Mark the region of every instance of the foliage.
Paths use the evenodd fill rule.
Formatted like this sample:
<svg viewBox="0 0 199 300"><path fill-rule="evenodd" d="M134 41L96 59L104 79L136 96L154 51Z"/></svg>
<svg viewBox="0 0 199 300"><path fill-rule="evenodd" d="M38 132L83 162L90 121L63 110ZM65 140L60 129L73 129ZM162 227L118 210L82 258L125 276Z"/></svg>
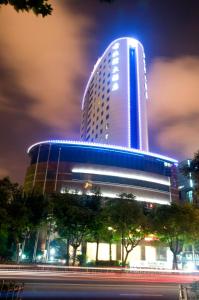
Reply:
<svg viewBox="0 0 199 300"><path fill-rule="evenodd" d="M79 247L88 234L93 220L92 216L92 212L89 206L89 202L86 198L81 201L81 197L76 194L55 194L54 197L54 216L56 221L58 232L62 237L66 238L68 242L73 248L73 253L72 264L75 265L77 252L78 247Z"/></svg>
<svg viewBox="0 0 199 300"><path fill-rule="evenodd" d="M8 4L14 7L14 8L17 12L21 11L25 11L27 12L32 11L37 15L41 15L44 17L48 15L51 15L52 11L52 7L48 0L0 0L0 5L8 5Z"/></svg>
<svg viewBox="0 0 199 300"><path fill-rule="evenodd" d="M142 210L142 206L135 200L135 196L131 194L121 194L119 198L109 201L108 206L108 210L110 215L110 219L111 225L116 231L120 235L122 243L122 265L125 266L129 253L138 245L140 241L144 239L144 237L147 231L146 221L146 217L144 215ZM126 251L124 256L124 247Z"/></svg>
<svg viewBox="0 0 199 300"><path fill-rule="evenodd" d="M181 205L174 203L169 206L165 205L157 207L152 214L152 218L153 226L154 231L161 241L166 243L170 248L173 254L173 270L178 268L177 260L177 256L182 252L183 246L186 242L191 242L198 234L199 218L198 211L193 208L192 206L188 205Z"/></svg>

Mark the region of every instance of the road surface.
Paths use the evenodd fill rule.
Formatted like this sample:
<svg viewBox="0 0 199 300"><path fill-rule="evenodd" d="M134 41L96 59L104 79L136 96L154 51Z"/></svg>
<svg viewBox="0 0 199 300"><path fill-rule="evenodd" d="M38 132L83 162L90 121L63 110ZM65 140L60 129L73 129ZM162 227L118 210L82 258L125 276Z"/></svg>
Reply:
<svg viewBox="0 0 199 300"><path fill-rule="evenodd" d="M96 299L140 299L151 300L155 299L166 300L175 300L179 299L178 293L179 287L178 281L173 279L168 281L166 278L161 278L161 275L147 274L130 274L104 273L67 272L61 272L30 270L20 270L16 271L10 270L0 270L0 279L11 279L26 283L22 299Z"/></svg>

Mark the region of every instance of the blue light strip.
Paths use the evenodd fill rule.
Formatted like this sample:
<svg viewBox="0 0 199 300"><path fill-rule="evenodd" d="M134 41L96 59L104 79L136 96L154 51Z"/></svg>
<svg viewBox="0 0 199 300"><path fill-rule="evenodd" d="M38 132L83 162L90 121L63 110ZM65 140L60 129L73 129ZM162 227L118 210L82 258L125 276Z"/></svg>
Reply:
<svg viewBox="0 0 199 300"><path fill-rule="evenodd" d="M35 143L32 145L27 149L27 153L28 153L36 146L43 144L56 144L71 145L84 146L98 148L110 150L116 150L125 152L129 153L133 153L143 155L161 159L164 160L177 164L179 162L175 159L173 159L169 157L158 154L153 153L139 150L126 147L124 147L113 145L104 144L88 142L77 141L67 140L45 140L47 141L43 141Z"/></svg>

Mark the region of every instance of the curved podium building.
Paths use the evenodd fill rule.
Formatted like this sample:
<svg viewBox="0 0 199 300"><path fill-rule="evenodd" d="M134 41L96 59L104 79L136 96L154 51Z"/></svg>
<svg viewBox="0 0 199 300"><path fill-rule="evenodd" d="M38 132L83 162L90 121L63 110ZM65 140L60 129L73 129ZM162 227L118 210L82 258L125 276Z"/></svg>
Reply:
<svg viewBox="0 0 199 300"><path fill-rule="evenodd" d="M170 158L138 150L115 146L82 142L66 141L54 140L56 141L44 141L33 145L27 150L31 160L30 166L27 171L24 188L25 192L31 191L33 188L38 189L44 193L61 192L91 193L94 189L99 187L103 196L108 197L116 197L122 193L132 193L136 196L136 200L152 203L168 204L175 199L177 195L176 172L176 161Z"/></svg>

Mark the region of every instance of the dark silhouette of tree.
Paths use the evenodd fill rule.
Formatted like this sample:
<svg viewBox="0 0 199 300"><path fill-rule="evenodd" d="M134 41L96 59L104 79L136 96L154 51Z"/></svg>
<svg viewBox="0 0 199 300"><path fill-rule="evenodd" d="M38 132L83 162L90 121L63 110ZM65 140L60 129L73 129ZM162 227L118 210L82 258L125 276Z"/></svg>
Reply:
<svg viewBox="0 0 199 300"><path fill-rule="evenodd" d="M48 15L51 15L52 11L52 7L48 0L0 0L0 5L10 5L14 7L14 8L17 12L21 11L25 11L27 12L32 11L37 15L41 15L44 17Z"/></svg>
<svg viewBox="0 0 199 300"><path fill-rule="evenodd" d="M47 16L52 14L53 8L52 6L49 2L49 0L0 0L0 5L11 5L17 12L24 11L28 12L32 11L35 15L40 15L43 17ZM114 1L115 0L98 0L101 2L105 2L110 3Z"/></svg>

